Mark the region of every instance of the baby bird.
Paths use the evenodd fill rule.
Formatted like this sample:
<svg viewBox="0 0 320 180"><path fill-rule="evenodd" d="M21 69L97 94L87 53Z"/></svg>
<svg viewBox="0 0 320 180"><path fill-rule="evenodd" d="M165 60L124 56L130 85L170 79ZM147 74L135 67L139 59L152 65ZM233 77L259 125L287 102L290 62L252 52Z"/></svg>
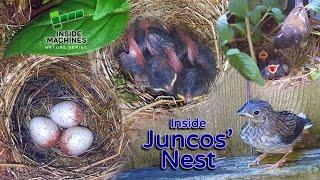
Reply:
<svg viewBox="0 0 320 180"><path fill-rule="evenodd" d="M153 56L149 58L148 58L146 66L146 75L147 75L149 79L150 87L157 91L163 91L169 93L173 93L173 88L175 81L176 83L177 75L174 70L169 63L169 60L163 57L159 56Z"/></svg>
<svg viewBox="0 0 320 180"><path fill-rule="evenodd" d="M260 164L260 161L265 157L267 153L276 154L284 154L284 156L276 163L270 166L270 168L277 168L281 166L284 162L287 155L293 151L293 146L299 141L301 136L304 129L308 129L312 126L312 122L307 118L301 117L291 112L285 111L278 112L274 110L268 102L257 99L251 100L244 104L242 108L237 111L239 116L243 116L249 118L247 122L243 126L241 132L241 139L247 144L251 145L259 151L263 153L254 160L249 166Z"/></svg>
<svg viewBox="0 0 320 180"><path fill-rule="evenodd" d="M261 51L259 54L259 58L258 65L262 75L264 79L272 80L281 78L288 75L291 69L289 64L285 62L284 63L283 57L275 53L268 53L265 51Z"/></svg>
<svg viewBox="0 0 320 180"><path fill-rule="evenodd" d="M143 51L140 47L135 39L135 31L134 29L130 31L127 37L129 46L129 52L123 52L119 54L120 63L125 69L134 74L135 81L138 82L142 82L141 77L144 72L145 66L145 56Z"/></svg>
<svg viewBox="0 0 320 180"><path fill-rule="evenodd" d="M167 57L169 58L169 62L174 69L176 73L180 73L183 67L182 63L181 62L176 53L176 51L174 48L174 43L173 39L171 35L166 29L158 27L149 27L148 30L147 41L147 46L149 51L151 55L156 56L160 56Z"/></svg>
<svg viewBox="0 0 320 180"><path fill-rule="evenodd" d="M175 85L175 94L176 94L184 100L186 104L190 104L192 100L197 99L195 98L200 97L204 94L208 92L210 81L207 73L200 67L194 66L196 67L188 68L184 68L181 73L178 77L176 82Z"/></svg>
<svg viewBox="0 0 320 180"><path fill-rule="evenodd" d="M196 38L196 36L191 34L192 33L185 33L180 31L176 29L172 29L172 33L175 38L175 47L177 54L178 57L182 63L185 68L191 67L195 65L196 65L202 68L209 75L210 79L210 80L214 80L216 75L216 68L214 59L210 49L203 43Z"/></svg>
<svg viewBox="0 0 320 180"><path fill-rule="evenodd" d="M295 48L304 47L307 43L310 33L310 25L307 12L303 4L303 0L295 0L295 7L286 18L282 25L280 30L276 35L273 42L276 49Z"/></svg>

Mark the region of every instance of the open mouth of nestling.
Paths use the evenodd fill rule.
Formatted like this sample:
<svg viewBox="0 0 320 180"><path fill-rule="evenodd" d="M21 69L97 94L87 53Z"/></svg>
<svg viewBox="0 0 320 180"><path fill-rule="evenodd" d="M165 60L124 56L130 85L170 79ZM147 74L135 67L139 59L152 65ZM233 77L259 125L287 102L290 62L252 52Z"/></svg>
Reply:
<svg viewBox="0 0 320 180"><path fill-rule="evenodd" d="M274 74L278 71L279 65L278 65L270 64L272 65L268 65L268 71L272 74Z"/></svg>

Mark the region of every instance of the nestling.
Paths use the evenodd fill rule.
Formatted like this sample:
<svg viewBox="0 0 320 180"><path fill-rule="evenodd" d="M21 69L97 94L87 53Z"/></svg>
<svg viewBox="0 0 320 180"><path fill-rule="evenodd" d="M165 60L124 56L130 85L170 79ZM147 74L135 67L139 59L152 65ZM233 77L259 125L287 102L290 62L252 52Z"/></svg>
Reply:
<svg viewBox="0 0 320 180"><path fill-rule="evenodd" d="M281 78L288 75L291 69L291 68L290 64L285 62L282 56L274 52L270 52L268 53L265 51L261 51L259 54L259 58L258 65L262 75L264 79L272 80Z"/></svg>
<svg viewBox="0 0 320 180"><path fill-rule="evenodd" d="M304 47L307 43L309 38L310 32L310 25L307 12L303 4L303 0L295 0L295 7L286 18L281 27L279 32L276 34L273 42L276 49L295 48Z"/></svg>
<svg viewBox="0 0 320 180"><path fill-rule="evenodd" d="M174 70L169 63L169 60L163 57L159 56L156 56L148 58L146 68L146 73L149 79L150 86L155 90L158 91L164 91L168 93L173 93L173 89L174 83L175 83L177 78L177 74L174 71Z"/></svg>
<svg viewBox="0 0 320 180"><path fill-rule="evenodd" d="M312 123L309 119L305 117L301 117L291 112L287 111L283 111L279 112L274 110L268 102L257 99L251 100L244 104L242 108L237 111L238 115L248 118L248 120L243 126L241 132L241 139L247 144L251 145L258 151L263 153L255 159L249 166L260 164L261 160L266 157L266 153L275 154L285 154L279 161L274 164L270 165L270 168L277 168L281 166L285 161L285 159L293 150L294 145L299 141L302 135L303 130L311 127Z"/></svg>
<svg viewBox="0 0 320 180"><path fill-rule="evenodd" d="M209 88L210 82L208 74L200 67L194 67L190 68L184 68L178 78L175 84L175 94L177 94L184 99L185 103L189 104L194 99L198 97L200 97L204 94L207 93Z"/></svg>

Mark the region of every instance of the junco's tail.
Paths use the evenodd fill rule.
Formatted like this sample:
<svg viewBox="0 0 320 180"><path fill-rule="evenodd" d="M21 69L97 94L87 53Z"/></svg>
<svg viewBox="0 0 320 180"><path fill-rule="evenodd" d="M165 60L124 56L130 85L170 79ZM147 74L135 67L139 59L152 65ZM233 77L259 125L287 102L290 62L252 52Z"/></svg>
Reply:
<svg viewBox="0 0 320 180"><path fill-rule="evenodd" d="M313 125L313 124L309 118L303 113L299 113L298 116L302 118L303 118L304 124L304 129L308 129L312 127Z"/></svg>

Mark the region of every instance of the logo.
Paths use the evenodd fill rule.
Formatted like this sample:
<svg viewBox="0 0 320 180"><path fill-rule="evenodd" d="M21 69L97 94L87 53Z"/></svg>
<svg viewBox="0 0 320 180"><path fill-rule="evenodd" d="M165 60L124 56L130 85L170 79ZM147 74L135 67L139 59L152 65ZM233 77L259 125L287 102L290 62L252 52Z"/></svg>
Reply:
<svg viewBox="0 0 320 180"><path fill-rule="evenodd" d="M84 16L84 11L82 10L76 10L78 11L74 11L60 15L59 16L59 11L54 11L50 12L51 24L52 22L53 29L57 30L62 28L62 24L65 23L79 19L83 18Z"/></svg>
<svg viewBox="0 0 320 180"><path fill-rule="evenodd" d="M69 12L61 15L60 16L59 11L54 11L50 12L50 17L53 29L55 30L55 35L51 36L45 38L45 42L46 44L45 49L65 50L67 49L71 50L80 49L86 49L87 38L83 35L82 30L73 30L67 29L66 25L64 29L62 25L73 21L82 19L84 16L84 11L82 10L78 10L76 11Z"/></svg>

